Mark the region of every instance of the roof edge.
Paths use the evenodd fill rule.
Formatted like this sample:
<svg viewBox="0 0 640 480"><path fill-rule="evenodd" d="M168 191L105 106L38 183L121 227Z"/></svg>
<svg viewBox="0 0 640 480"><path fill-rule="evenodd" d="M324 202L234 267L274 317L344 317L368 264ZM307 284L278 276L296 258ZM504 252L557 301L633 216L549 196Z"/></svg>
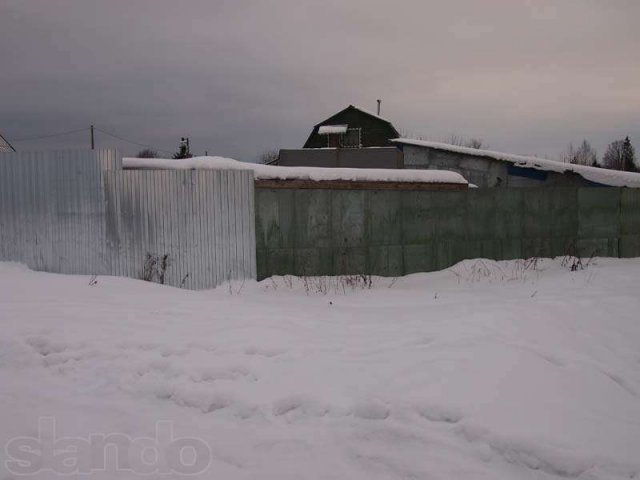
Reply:
<svg viewBox="0 0 640 480"><path fill-rule="evenodd" d="M640 188L640 173L612 170L604 168L573 164L538 157L519 155L452 145L444 143L404 138L391 139L392 143L421 147L489 158L499 161L507 162L519 167L559 173L563 174L569 172L575 173L589 181L603 185L619 187Z"/></svg>
<svg viewBox="0 0 640 480"><path fill-rule="evenodd" d="M9 147L14 152L16 152L16 150L10 142L1 134L0 135L0 140L4 141Z"/></svg>
<svg viewBox="0 0 640 480"><path fill-rule="evenodd" d="M335 113L329 117L323 120L313 127L320 127L323 123L328 121L347 110L353 109L387 123L392 126L393 126L391 121L365 109L363 109L357 106L350 104L350 105Z"/></svg>

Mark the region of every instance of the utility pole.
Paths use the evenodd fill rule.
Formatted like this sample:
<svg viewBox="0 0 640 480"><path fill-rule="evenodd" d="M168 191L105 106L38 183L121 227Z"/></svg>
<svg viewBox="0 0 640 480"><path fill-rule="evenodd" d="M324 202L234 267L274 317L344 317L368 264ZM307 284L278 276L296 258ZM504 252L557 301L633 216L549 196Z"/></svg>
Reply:
<svg viewBox="0 0 640 480"><path fill-rule="evenodd" d="M91 145L91 150L95 150L94 132L94 125L91 125L90 127Z"/></svg>
<svg viewBox="0 0 640 480"><path fill-rule="evenodd" d="M180 156L178 158L184 159L185 158L189 158L190 150L190 142L188 137L182 137L180 142L179 153Z"/></svg>

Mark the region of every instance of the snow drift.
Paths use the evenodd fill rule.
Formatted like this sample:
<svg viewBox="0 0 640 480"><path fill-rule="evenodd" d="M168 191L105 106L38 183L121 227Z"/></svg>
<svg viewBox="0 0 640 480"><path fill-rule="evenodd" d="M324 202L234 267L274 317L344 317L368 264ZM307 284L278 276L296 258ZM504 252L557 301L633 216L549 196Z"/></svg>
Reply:
<svg viewBox="0 0 640 480"><path fill-rule="evenodd" d="M152 437L159 422L171 422L174 437L197 439L210 447L210 463L193 478L249 479L253 478L428 479L627 479L640 477L640 344L639 297L640 260L597 259L584 270L573 272L559 261L521 262L466 261L445 271L393 279L373 278L372 288L348 288L336 278L303 279L275 277L259 283L237 283L206 292L191 292L123 278L68 276L36 273L15 265L0 263L0 444L38 435L38 419L55 419L55 438L87 438L93 434L117 433L129 438ZM92 471L92 478L140 478L127 470ZM0 478L12 478L10 452L0 448ZM34 478L54 478L46 463Z"/></svg>

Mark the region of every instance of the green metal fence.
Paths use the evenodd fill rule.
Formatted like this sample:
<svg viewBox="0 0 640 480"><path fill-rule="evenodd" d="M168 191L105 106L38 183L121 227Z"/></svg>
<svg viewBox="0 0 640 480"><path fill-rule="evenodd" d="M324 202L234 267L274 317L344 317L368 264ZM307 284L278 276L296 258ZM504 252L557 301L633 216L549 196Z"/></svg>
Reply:
<svg viewBox="0 0 640 480"><path fill-rule="evenodd" d="M570 254L622 257L640 256L640 190L612 188L523 188L519 189L477 189L461 192L346 190L320 190L256 189L256 238L258 279L278 274L313 275L328 275L362 273L391 276L442 269L469 258L513 259L535 257L552 257Z"/></svg>

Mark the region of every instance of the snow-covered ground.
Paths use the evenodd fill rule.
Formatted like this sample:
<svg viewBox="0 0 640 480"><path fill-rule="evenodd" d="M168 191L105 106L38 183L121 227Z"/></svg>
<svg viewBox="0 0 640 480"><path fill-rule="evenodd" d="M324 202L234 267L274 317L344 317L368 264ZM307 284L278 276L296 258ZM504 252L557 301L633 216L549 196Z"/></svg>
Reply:
<svg viewBox="0 0 640 480"><path fill-rule="evenodd" d="M618 479L640 478L640 260L598 259L584 270L572 272L557 259L537 263L468 261L446 271L394 279L373 279L372 289L349 287L358 280L273 278L260 283L239 283L206 292L191 292L128 279L105 277L64 276L32 272L14 264L0 264L0 478L57 478L55 472L92 472L91 478L138 478L143 471L152 474L143 478L179 478L175 472L191 472L201 479L542 479L551 478ZM110 446L101 449L100 438Z"/></svg>

